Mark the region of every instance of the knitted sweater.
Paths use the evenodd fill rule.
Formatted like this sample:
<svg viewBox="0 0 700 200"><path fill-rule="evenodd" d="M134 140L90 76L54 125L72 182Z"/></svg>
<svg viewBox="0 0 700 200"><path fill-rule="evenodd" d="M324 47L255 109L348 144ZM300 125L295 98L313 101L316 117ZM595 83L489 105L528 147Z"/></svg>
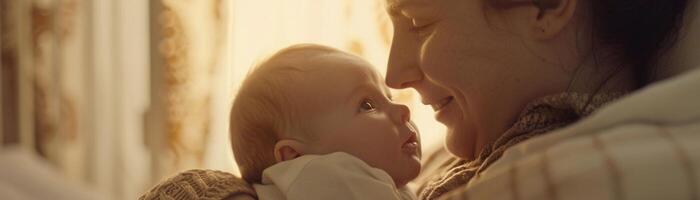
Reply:
<svg viewBox="0 0 700 200"><path fill-rule="evenodd" d="M201 170L197 169L183 172L158 184L141 196L138 200L220 200L235 195L242 194L246 194L256 197L255 192L249 184L231 174L225 172L213 170Z"/></svg>

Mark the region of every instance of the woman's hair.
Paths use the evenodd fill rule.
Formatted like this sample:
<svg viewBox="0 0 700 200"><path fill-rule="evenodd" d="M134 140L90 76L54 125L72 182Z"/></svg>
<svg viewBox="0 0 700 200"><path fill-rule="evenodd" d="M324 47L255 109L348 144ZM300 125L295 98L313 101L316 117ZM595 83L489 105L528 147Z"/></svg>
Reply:
<svg viewBox="0 0 700 200"><path fill-rule="evenodd" d="M600 48L613 51L604 56L614 56L619 62L619 69L630 67L634 70L637 87L641 87L650 82L651 77L656 71L655 67L660 56L674 44L677 38L689 0L581 0L590 6L591 27L593 55L597 61ZM504 8L529 4L537 6L542 13L559 5L560 0L486 0L490 6Z"/></svg>
<svg viewBox="0 0 700 200"><path fill-rule="evenodd" d="M655 67L660 56L674 44L677 39L687 5L689 0L589 0L591 8L591 23L594 42L605 47L611 47L612 53L620 59L622 67L633 67L638 88L650 82L651 76L656 73ZM533 0L537 1L553 1L551 0Z"/></svg>

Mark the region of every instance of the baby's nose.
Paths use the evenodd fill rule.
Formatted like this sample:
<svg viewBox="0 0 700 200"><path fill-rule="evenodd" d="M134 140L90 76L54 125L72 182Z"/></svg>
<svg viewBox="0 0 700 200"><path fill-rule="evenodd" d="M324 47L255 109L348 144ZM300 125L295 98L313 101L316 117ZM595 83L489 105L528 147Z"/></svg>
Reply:
<svg viewBox="0 0 700 200"><path fill-rule="evenodd" d="M408 107L402 104L396 104L392 107L394 107L392 111L392 115L393 120L396 124L401 125L405 124L405 123L410 121L410 111Z"/></svg>

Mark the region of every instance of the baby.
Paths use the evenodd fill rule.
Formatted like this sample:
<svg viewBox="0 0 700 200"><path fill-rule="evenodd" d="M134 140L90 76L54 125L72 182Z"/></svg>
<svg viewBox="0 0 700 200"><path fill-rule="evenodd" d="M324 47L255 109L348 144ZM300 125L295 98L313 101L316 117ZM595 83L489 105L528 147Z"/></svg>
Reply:
<svg viewBox="0 0 700 200"><path fill-rule="evenodd" d="M329 47L308 44L292 46L281 50L257 66L244 81L233 103L230 119L230 133L233 152L243 178L252 184L260 200L294 199L411 199L416 197L404 187L420 173L421 148L416 130L410 121L410 113L406 106L392 102L388 89L370 64L358 57Z"/></svg>

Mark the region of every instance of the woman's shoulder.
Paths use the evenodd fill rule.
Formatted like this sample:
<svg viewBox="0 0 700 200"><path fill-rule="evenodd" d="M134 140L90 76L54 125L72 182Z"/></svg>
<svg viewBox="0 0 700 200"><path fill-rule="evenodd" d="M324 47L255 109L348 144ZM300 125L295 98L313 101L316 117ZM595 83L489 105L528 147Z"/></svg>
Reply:
<svg viewBox="0 0 700 200"><path fill-rule="evenodd" d="M569 196L586 197L590 199L605 199L612 196L625 197L620 199L685 199L697 195L700 158L700 123L683 124L662 126L643 124L631 124L603 130L593 135L566 140L543 151L532 153L517 160L498 163L475 178L466 188L464 194L473 199L500 199L496 197L518 196L522 199L539 199L545 197ZM504 190L495 190L491 188L504 188Z"/></svg>
<svg viewBox="0 0 700 200"><path fill-rule="evenodd" d="M472 181L462 192L457 191L455 195L466 195L477 198L497 199L501 196L537 197L562 195L598 198L607 198L611 196L625 197L629 199L672 199L694 195L699 183L697 169L700 164L700 105L700 93L696 91L700 86L700 69L686 74L651 86L641 90L600 109L590 117L571 126L522 143L506 151L502 158ZM509 189L496 191L488 188L508 188Z"/></svg>

